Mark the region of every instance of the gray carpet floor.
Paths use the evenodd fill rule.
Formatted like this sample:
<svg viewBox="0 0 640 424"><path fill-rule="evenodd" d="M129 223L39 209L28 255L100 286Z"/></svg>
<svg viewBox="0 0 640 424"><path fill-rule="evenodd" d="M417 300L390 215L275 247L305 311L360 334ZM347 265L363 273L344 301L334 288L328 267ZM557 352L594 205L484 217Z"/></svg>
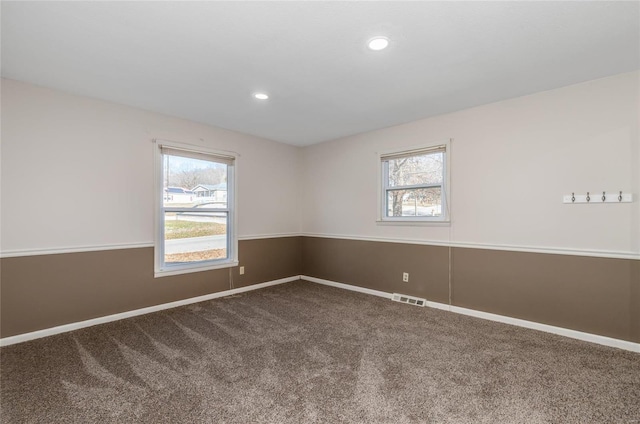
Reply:
<svg viewBox="0 0 640 424"><path fill-rule="evenodd" d="M2 423L447 423L640 423L640 354L432 309L416 307L358 293L301 281L183 307L10 346L0 349Z"/></svg>

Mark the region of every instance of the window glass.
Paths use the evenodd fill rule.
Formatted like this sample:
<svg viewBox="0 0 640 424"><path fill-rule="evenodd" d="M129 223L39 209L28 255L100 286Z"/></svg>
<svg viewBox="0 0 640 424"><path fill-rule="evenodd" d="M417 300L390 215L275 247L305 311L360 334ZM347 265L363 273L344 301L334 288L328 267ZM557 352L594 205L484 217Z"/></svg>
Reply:
<svg viewBox="0 0 640 424"><path fill-rule="evenodd" d="M389 160L389 186L393 187L409 185L443 183L443 170L444 152L432 153Z"/></svg>
<svg viewBox="0 0 640 424"><path fill-rule="evenodd" d="M210 269L214 267L227 266L235 260L235 247L237 243L233 235L233 182L234 158L178 149L171 146L160 145L160 172L158 184L162 193L158 234L156 245L156 273L174 272L202 268Z"/></svg>
<svg viewBox="0 0 640 424"><path fill-rule="evenodd" d="M439 217L442 213L441 188L435 186L434 188L418 189L410 189L406 190L402 189L393 190L389 190L387 202L388 207L387 216L391 217L414 216L434 216Z"/></svg>
<svg viewBox="0 0 640 424"><path fill-rule="evenodd" d="M446 211L446 166L447 144L439 146L401 152L392 153L381 156L382 174L382 220L398 221L407 220L441 221L445 219Z"/></svg>

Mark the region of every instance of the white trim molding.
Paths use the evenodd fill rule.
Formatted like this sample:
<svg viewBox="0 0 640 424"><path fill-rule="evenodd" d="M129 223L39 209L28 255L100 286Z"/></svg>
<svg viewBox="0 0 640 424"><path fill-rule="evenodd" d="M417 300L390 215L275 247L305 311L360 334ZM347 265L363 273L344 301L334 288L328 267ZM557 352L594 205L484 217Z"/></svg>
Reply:
<svg viewBox="0 0 640 424"><path fill-rule="evenodd" d="M85 246L57 247L47 248L18 249L12 250L5 250L0 252L0 258L18 257L25 256L34 256L71 253L80 253L98 251L145 248L154 248L154 241L147 242L110 244L100 244ZM270 234L250 235L238 236L238 240L249 240L294 237L302 236L300 233L277 233L275 234Z"/></svg>
<svg viewBox="0 0 640 424"><path fill-rule="evenodd" d="M279 238L298 237L302 235L299 233L276 233L272 234L266 234L248 235L244 235L238 236L238 240L247 240L266 239Z"/></svg>
<svg viewBox="0 0 640 424"><path fill-rule="evenodd" d="M316 233L302 233L301 236L306 237L339 239L361 241L370 241L390 243L415 244L422 245L427 245L448 247L451 243L445 240L438 241L438 240L403 239L399 238L371 237L367 236L345 235Z"/></svg>
<svg viewBox="0 0 640 424"><path fill-rule="evenodd" d="M441 240L407 239L347 235L312 233L303 233L299 235L306 237L327 238L362 241L370 241L392 243L396 243L452 247L479 249L535 253L578 256L640 260L640 252L580 249L526 246L496 244L452 241Z"/></svg>
<svg viewBox="0 0 640 424"><path fill-rule="evenodd" d="M447 227L451 226L451 221L447 220L435 221L430 221L408 220L404 221L398 220L376 220L376 225L381 226L434 226Z"/></svg>
<svg viewBox="0 0 640 424"><path fill-rule="evenodd" d="M552 254L558 255L581 256L620 259L631 259L640 260L640 252L626 251L628 252L620 251L601 250L579 249L542 247L507 245L499 245L462 242L454 242L450 245L454 247L480 249L508 251L533 253Z"/></svg>
<svg viewBox="0 0 640 424"><path fill-rule="evenodd" d="M630 251L626 252L616 251L558 248L477 243L467 242L451 242L444 240L426 240L393 238L373 237L349 235L310 233L278 233L274 234L262 234L238 236L238 240L250 240L293 237L305 237L328 238L363 241L369 241L452 247L536 253L623 259L631 259L640 260L640 252ZM96 251L155 247L153 242L110 244L71 247L62 247L38 249L20 249L1 251L0 258L70 253L78 253ZM438 224L446 227L447 223L438 223Z"/></svg>
<svg viewBox="0 0 640 424"><path fill-rule="evenodd" d="M474 310L431 301L427 301L426 306L433 308L474 317L521 327L545 332L579 340L617 348L634 352L640 353L640 343L637 343L579 331L539 323L505 316ZM301 275L300 279L312 282L348 290L377 296L390 299L392 298L392 293L369 289L357 286Z"/></svg>
<svg viewBox="0 0 640 424"><path fill-rule="evenodd" d="M18 257L25 256L33 256L72 253L80 253L97 251L116 250L126 249L145 248L154 247L154 242L143 242L141 243L106 244L100 245L70 247L61 247L38 249L24 249L8 250L0 252L0 258Z"/></svg>
<svg viewBox="0 0 640 424"><path fill-rule="evenodd" d="M245 292L294 281L299 280L300 275L290 277L233 289L167 303L124 312L92 319L58 326L32 332L21 334L0 339L0 346L6 346L76 330L97 325L151 313L186 305L197 303Z"/></svg>

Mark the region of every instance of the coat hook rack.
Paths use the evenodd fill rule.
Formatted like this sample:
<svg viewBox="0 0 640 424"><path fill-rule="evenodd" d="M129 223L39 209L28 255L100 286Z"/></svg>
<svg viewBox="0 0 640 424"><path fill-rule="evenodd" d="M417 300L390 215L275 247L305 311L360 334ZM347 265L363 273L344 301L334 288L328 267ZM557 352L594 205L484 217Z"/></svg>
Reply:
<svg viewBox="0 0 640 424"><path fill-rule="evenodd" d="M573 192L569 195L563 195L563 203L582 204L587 204L622 203L629 203L633 202L633 197L632 193L625 193L622 191L608 192L603 190L600 199L596 197L595 199L591 196L590 191L583 195Z"/></svg>

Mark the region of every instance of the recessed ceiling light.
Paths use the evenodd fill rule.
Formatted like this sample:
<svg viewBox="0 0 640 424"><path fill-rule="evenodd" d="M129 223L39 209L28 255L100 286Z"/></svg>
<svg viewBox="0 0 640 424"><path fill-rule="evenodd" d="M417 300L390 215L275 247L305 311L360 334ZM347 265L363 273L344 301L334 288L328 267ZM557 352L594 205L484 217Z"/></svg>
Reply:
<svg viewBox="0 0 640 424"><path fill-rule="evenodd" d="M269 95L265 93L255 93L254 96L256 99L261 100L265 100L269 99Z"/></svg>
<svg viewBox="0 0 640 424"><path fill-rule="evenodd" d="M376 51L382 50L386 48L389 44L389 39L385 37L379 36L373 38L369 40L367 44L369 49Z"/></svg>

